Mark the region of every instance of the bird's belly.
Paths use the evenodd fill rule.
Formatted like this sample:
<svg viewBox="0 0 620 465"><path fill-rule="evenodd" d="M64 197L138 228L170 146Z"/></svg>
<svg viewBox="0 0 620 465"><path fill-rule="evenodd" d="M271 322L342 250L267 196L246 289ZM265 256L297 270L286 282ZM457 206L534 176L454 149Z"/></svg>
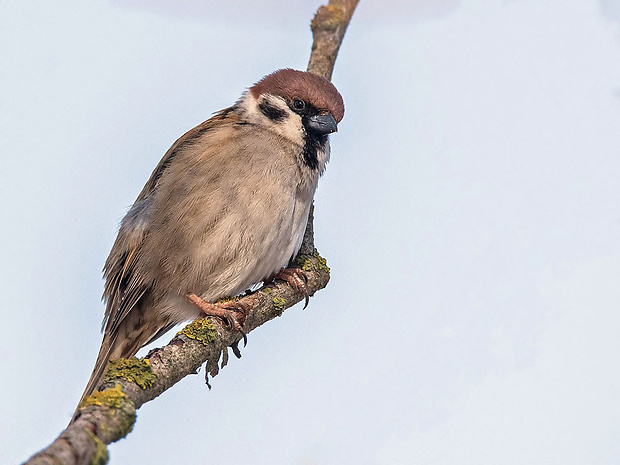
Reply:
<svg viewBox="0 0 620 465"><path fill-rule="evenodd" d="M212 302L224 297L237 295L268 278L287 265L290 260L300 248L308 217L309 202L302 202L297 199L279 211L271 211L268 218L263 215L248 213L244 215L229 215L219 221L217 227L197 241L192 241L183 260L183 271L179 275L183 281L179 283L181 293L190 292L196 293L206 300Z"/></svg>

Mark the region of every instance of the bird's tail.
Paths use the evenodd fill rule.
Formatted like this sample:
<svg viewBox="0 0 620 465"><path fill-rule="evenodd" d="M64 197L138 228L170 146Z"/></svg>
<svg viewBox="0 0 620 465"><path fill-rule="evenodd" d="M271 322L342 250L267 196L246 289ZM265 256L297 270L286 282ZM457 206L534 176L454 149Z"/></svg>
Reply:
<svg viewBox="0 0 620 465"><path fill-rule="evenodd" d="M105 333L102 343L93 371L78 404L76 408L76 414L79 408L85 399L93 393L103 380L104 375L109 363L109 361L116 344L117 337L111 337Z"/></svg>
<svg viewBox="0 0 620 465"><path fill-rule="evenodd" d="M96 390L103 381L105 373L110 361L125 358L133 357L138 351L142 347L151 342L173 326L174 324L165 320L158 324L142 324L143 314L135 308L134 312L127 316L114 331L110 331L106 328L100 350L92 373L76 409L76 414L82 402Z"/></svg>

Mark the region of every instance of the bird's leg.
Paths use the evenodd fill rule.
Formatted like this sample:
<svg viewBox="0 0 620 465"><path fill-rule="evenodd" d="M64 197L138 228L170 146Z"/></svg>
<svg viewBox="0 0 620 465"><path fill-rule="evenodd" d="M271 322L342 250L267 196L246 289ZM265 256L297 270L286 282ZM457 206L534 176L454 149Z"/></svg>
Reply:
<svg viewBox="0 0 620 465"><path fill-rule="evenodd" d="M239 301L230 300L232 301L219 302L214 304L207 302L193 293L186 293L187 299L197 307L205 317L215 317L220 319L232 329L238 331L242 334L244 342L244 346L247 345L247 337L243 329L243 325L250 309L246 304Z"/></svg>
<svg viewBox="0 0 620 465"><path fill-rule="evenodd" d="M298 292L303 293L305 300L304 309L306 308L309 302L309 294L307 289L308 279L307 275L304 270L297 268L284 268L275 275L274 279L279 279L286 282Z"/></svg>

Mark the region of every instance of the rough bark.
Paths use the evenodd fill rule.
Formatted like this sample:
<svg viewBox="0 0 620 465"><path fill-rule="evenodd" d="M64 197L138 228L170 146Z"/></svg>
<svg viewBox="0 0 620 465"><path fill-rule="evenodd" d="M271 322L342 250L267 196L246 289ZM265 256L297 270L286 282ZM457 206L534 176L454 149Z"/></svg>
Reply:
<svg viewBox="0 0 620 465"><path fill-rule="evenodd" d="M145 403L155 398L189 374L195 374L200 366L206 362L206 376L215 376L228 360L228 348L239 343L239 333L230 331L217 322L209 320L196 320L176 335L168 345L152 351L143 359L122 360L113 364L108 371L105 384L85 401L76 418L51 445L33 456L25 463L31 465L64 465L105 464L109 459L106 445L124 437L131 431L136 417L136 410ZM338 52L351 17L359 0L330 0L328 5L320 7L311 23L314 40L308 70L330 80ZM248 333L268 321L281 315L283 311L302 300L305 297L284 282L269 285L242 299L250 310L243 329ZM310 295L325 287L329 280L329 269L314 248L313 226L312 210L297 264L306 271L308 278L308 291Z"/></svg>

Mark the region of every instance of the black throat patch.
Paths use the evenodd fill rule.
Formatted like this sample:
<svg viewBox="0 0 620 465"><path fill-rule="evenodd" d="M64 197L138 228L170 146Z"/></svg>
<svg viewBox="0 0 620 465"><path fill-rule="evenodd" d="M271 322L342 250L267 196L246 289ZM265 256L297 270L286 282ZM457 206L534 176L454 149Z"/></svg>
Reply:
<svg viewBox="0 0 620 465"><path fill-rule="evenodd" d="M325 151L327 142L327 136L319 136L311 133L309 134L307 133L304 138L304 142L303 159L305 164L312 170L316 170L318 167L318 157L317 153L319 149Z"/></svg>

